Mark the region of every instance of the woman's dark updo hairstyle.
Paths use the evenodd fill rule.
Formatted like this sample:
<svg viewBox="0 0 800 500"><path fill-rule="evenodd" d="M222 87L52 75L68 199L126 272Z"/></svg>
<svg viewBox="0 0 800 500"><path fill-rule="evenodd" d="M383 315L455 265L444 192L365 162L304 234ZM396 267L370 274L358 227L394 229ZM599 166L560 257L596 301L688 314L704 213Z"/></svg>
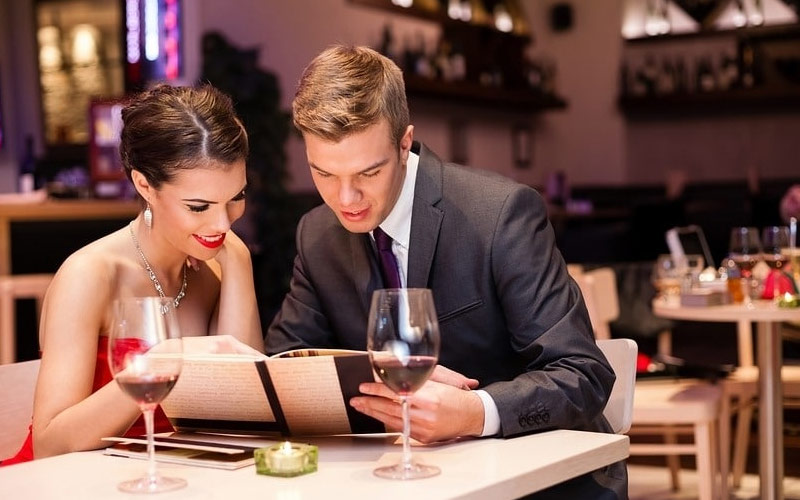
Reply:
<svg viewBox="0 0 800 500"><path fill-rule="evenodd" d="M236 115L229 97L208 84L197 88L177 87L161 84L134 97L122 110L123 126L120 145L121 159L129 180L133 169L140 171L154 188L159 188L162 183L171 181L179 169L191 169L203 165L204 160L213 160L229 165L248 156L248 139L245 129Z"/></svg>

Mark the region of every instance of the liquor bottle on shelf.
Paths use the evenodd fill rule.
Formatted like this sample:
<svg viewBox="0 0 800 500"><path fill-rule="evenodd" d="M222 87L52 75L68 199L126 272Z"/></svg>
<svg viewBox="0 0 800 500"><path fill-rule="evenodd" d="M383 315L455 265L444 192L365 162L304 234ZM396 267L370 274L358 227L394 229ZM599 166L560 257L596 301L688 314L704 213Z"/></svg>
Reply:
<svg viewBox="0 0 800 500"><path fill-rule="evenodd" d="M718 81L718 86L720 90L728 90L734 88L739 85L740 78L739 71L739 66L735 55L727 54L723 54L721 59L719 76Z"/></svg>
<svg viewBox="0 0 800 500"><path fill-rule="evenodd" d="M711 61L709 57L705 56L698 59L696 70L696 88L698 92L712 92L717 88L717 84Z"/></svg>
<svg viewBox="0 0 800 500"><path fill-rule="evenodd" d="M686 66L685 61L683 56L679 56L676 60L674 68L675 68L675 92L683 94L689 92L690 88L688 78L688 72Z"/></svg>
<svg viewBox="0 0 800 500"><path fill-rule="evenodd" d="M658 74L656 85L656 90L658 94L665 95L673 94L676 88L675 69L670 59L664 59L661 70Z"/></svg>
<svg viewBox="0 0 800 500"><path fill-rule="evenodd" d="M758 51L756 47L751 40L745 38L740 41L739 50L739 70L742 88L752 88L760 84L762 75L760 66L761 62Z"/></svg>
<svg viewBox="0 0 800 500"><path fill-rule="evenodd" d="M27 135L25 143L25 150L24 155L20 163L19 174L19 192L24 193L32 192L35 188L35 181L36 159L34 153L34 141L32 135Z"/></svg>

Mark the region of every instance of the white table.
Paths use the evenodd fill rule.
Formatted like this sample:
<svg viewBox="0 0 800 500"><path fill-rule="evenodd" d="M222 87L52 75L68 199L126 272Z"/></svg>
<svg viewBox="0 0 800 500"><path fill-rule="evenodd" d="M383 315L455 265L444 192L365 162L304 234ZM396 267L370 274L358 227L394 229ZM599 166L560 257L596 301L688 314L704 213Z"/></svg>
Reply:
<svg viewBox="0 0 800 500"><path fill-rule="evenodd" d="M185 478L189 485L181 490L157 495L158 500L187 499L267 499L296 500L332 498L397 500L446 499L510 499L534 492L621 460L628 457L629 440L627 436L576 431L559 430L509 439L476 439L435 446L413 448L415 455L427 463L438 465L443 473L433 478L403 482L377 478L371 472L377 465L392 462L399 458L402 447L393 443L396 439L356 438L325 438L307 440L319 446L319 470L312 474L291 478L275 478L256 474L254 465L233 471L165 464L158 464L161 473ZM7 467L0 467L0 499L88 499L141 498L117 491L117 483L145 474L146 461L108 456L96 451L69 454Z"/></svg>
<svg viewBox="0 0 800 500"><path fill-rule="evenodd" d="M656 299L653 303L653 311L656 316L672 319L707 322L727 322L750 321L757 322L757 363L759 370L759 429L760 433L759 456L761 500L782 500L784 471L783 452L783 412L781 371L782 357L782 348L779 323L783 321L800 321L800 308L780 308L770 301L755 301L749 304L738 304L702 307L690 307L664 303Z"/></svg>

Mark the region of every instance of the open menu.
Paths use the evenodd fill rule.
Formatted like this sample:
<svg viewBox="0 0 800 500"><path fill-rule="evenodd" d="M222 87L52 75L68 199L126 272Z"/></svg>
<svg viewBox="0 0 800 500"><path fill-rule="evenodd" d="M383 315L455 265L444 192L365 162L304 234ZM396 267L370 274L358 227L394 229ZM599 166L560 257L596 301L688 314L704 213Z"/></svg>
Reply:
<svg viewBox="0 0 800 500"><path fill-rule="evenodd" d="M175 430L245 434L318 435L381 433L385 431L383 424L353 409L349 404L349 399L360 394L358 388L361 382L375 381L367 353L358 351L311 349L287 351L270 358L236 354L186 354L179 379L167 398L160 404Z"/></svg>

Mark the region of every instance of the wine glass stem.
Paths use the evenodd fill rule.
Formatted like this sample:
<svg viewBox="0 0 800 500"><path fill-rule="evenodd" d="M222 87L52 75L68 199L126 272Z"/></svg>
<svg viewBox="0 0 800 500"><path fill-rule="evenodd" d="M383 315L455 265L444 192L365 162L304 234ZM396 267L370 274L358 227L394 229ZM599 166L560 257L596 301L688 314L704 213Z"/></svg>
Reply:
<svg viewBox="0 0 800 500"><path fill-rule="evenodd" d="M150 483L154 483L157 478L154 444L154 409L144 409L143 414L145 423L147 438L148 468L147 476Z"/></svg>
<svg viewBox="0 0 800 500"><path fill-rule="evenodd" d="M403 427L402 436L403 434L403 456L402 461L404 469L412 469L412 458L410 446L410 428L409 405L407 396L401 396Z"/></svg>

